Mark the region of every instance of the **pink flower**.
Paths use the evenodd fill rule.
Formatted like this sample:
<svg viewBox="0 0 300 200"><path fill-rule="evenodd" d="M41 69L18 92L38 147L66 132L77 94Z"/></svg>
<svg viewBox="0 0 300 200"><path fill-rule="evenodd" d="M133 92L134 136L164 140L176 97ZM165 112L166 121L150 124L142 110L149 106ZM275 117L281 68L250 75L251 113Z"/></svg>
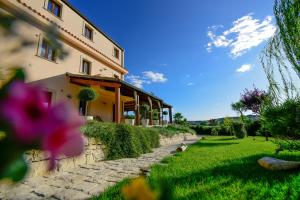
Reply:
<svg viewBox="0 0 300 200"><path fill-rule="evenodd" d="M8 93L6 97L2 100L0 100L0 117L8 124L17 140L24 144L31 144L39 141L43 134L44 128L42 125L46 115L47 115L48 109L44 106L45 98L39 87L27 85L20 81L16 81L11 84L8 89Z"/></svg>
<svg viewBox="0 0 300 200"><path fill-rule="evenodd" d="M73 110L69 104L65 102L57 104L48 109L45 105L46 100L43 92L40 87L31 86L20 81L15 81L9 86L7 95L2 99L0 99L0 120L7 124L16 142L26 148L34 146L38 147L50 154L50 163L49 168L54 170L55 162L59 155L64 155L68 157L78 156L84 151L84 143L83 138L79 130L80 126L84 124L83 119Z"/></svg>
<svg viewBox="0 0 300 200"><path fill-rule="evenodd" d="M79 130L80 126L84 124L83 120L77 113L73 111L70 105L66 103L61 103L56 105L51 109L49 113L47 122L47 126L51 128L51 132L44 137L42 144L42 148L50 154L50 167L49 165L50 170L54 169L55 165L56 165L55 161L59 155L64 155L68 157L79 156L84 150L84 141L82 136Z"/></svg>

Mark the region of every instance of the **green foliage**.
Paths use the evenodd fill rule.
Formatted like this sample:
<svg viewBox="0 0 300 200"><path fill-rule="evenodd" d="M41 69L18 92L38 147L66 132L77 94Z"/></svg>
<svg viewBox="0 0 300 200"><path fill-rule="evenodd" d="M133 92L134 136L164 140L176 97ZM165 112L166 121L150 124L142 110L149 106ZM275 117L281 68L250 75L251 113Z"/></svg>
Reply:
<svg viewBox="0 0 300 200"><path fill-rule="evenodd" d="M149 117L148 118L150 107L148 104L145 103L141 105L140 108L140 112L143 119L148 119Z"/></svg>
<svg viewBox="0 0 300 200"><path fill-rule="evenodd" d="M177 124L171 124L173 125L169 125L165 127L154 127L153 129L157 130L158 132L159 130L159 134L167 137L171 137L177 134L182 133L187 133L196 134L195 130L192 129L187 126L185 126Z"/></svg>
<svg viewBox="0 0 300 200"><path fill-rule="evenodd" d="M192 126L192 127L196 132L197 134L202 135L218 135L227 136L232 135L230 129L223 125L213 126L206 126L202 125L198 125L196 126Z"/></svg>
<svg viewBox="0 0 300 200"><path fill-rule="evenodd" d="M265 108L262 113L262 121L264 128L266 128L272 135L283 138L286 137L295 138L299 139L300 137L300 100L299 98L297 99L293 99L287 100L279 105L270 105Z"/></svg>
<svg viewBox="0 0 300 200"><path fill-rule="evenodd" d="M219 131L218 127L213 127L211 133L211 135L216 136L218 136L219 132Z"/></svg>
<svg viewBox="0 0 300 200"><path fill-rule="evenodd" d="M168 115L168 111L164 111L161 113L165 116Z"/></svg>
<svg viewBox="0 0 300 200"><path fill-rule="evenodd" d="M300 28L300 18L299 14L300 8L300 4L299 0L275 0L274 8L273 8L277 26L275 34L269 41L261 56L261 64L266 74L269 84L269 89L272 99L272 103L278 104L284 99L290 99L299 96L299 85L295 79L297 76L293 77L290 73L295 72L300 79L300 42L300 36L299 32Z"/></svg>
<svg viewBox="0 0 300 200"><path fill-rule="evenodd" d="M97 93L94 89L89 87L84 87L86 88L82 88L79 93L78 96L79 99L83 101L91 101L96 99L97 97Z"/></svg>
<svg viewBox="0 0 300 200"><path fill-rule="evenodd" d="M153 112L153 120L159 120L159 111L156 109L154 109Z"/></svg>
<svg viewBox="0 0 300 200"><path fill-rule="evenodd" d="M245 125L245 126L247 133L248 136L255 136L259 134L261 129L261 121L259 120L249 120Z"/></svg>
<svg viewBox="0 0 300 200"><path fill-rule="evenodd" d="M136 127L128 125L122 124L103 123L94 121L92 121L82 128L83 133L87 136L97 139L101 142L106 146L105 153L106 159L116 159L128 157L136 157L142 154L150 152L152 148L155 148L159 146L159 132L154 129L148 128Z"/></svg>
<svg viewBox="0 0 300 200"><path fill-rule="evenodd" d="M180 113L178 112L174 114L173 119L174 117L174 122L177 124L181 124L184 119L183 115Z"/></svg>
<svg viewBox="0 0 300 200"><path fill-rule="evenodd" d="M233 122L231 126L231 130L232 134L238 138L244 138L247 134L244 124L244 123L236 121L234 122Z"/></svg>
<svg viewBox="0 0 300 200"><path fill-rule="evenodd" d="M300 151L300 141L294 140L285 140L278 139L274 140L274 143L277 144L278 147L277 152L285 150L287 150L291 152L294 151Z"/></svg>
<svg viewBox="0 0 300 200"><path fill-rule="evenodd" d="M125 119L135 119L135 115L125 115Z"/></svg>

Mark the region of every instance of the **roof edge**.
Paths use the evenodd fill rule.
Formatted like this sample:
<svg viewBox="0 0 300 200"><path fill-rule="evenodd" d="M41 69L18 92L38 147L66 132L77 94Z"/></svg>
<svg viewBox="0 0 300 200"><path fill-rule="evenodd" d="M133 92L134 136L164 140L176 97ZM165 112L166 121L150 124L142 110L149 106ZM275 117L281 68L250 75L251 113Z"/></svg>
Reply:
<svg viewBox="0 0 300 200"><path fill-rule="evenodd" d="M67 0L60 0L63 2L75 12L81 17L85 20L98 31L102 34L115 45L119 48L124 52L124 49L116 42L104 32L101 29L85 16L76 8Z"/></svg>

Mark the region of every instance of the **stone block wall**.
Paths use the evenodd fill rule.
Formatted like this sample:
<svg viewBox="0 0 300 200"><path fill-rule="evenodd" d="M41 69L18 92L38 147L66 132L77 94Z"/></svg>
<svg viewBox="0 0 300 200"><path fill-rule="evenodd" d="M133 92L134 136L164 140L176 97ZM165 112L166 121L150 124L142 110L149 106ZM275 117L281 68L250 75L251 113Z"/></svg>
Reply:
<svg viewBox="0 0 300 200"><path fill-rule="evenodd" d="M64 170L76 167L80 165L89 164L90 164L104 160L105 156L104 157L104 152L103 150L105 149L104 145L103 145L92 138L85 138L85 150L83 154L81 156L73 158L61 157L57 160L57 167L55 171L50 173L60 172L64 171ZM27 159L30 163L30 171L29 176L40 176L45 175L47 174L48 156L41 152L36 150L32 150L27 153Z"/></svg>
<svg viewBox="0 0 300 200"><path fill-rule="evenodd" d="M92 138L85 138L85 151L81 156L74 158L60 157L62 158L57 159L57 167L55 171L50 173L62 172L69 169L80 166L80 165L91 164L101 161L105 159L104 151L106 147L99 142ZM39 151L34 150L27 153L27 159L30 164L30 170L29 177L47 175L47 170L48 160L48 156ZM160 145L163 146L177 144L179 144L187 140L197 139L196 135L182 133L174 136L170 138L171 137L160 136Z"/></svg>

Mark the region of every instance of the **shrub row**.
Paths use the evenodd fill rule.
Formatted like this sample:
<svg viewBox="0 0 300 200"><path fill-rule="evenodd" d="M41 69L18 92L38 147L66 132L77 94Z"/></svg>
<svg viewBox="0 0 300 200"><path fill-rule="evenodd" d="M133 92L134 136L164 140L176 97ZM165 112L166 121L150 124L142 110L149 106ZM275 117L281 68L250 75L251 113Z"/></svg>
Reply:
<svg viewBox="0 0 300 200"><path fill-rule="evenodd" d="M186 126L178 125L172 125L165 127L146 128L142 127L138 127L122 124L107 123L95 121L92 121L82 128L82 132L88 137L94 138L98 140L105 145L106 149L104 151L106 159L116 159L128 157L136 157L142 154L150 152L152 148L159 147L159 135L163 135L169 137L171 137L179 133L195 133L195 131Z"/></svg>
<svg viewBox="0 0 300 200"><path fill-rule="evenodd" d="M220 125L221 126L208 126L199 125L191 127L196 131L197 134L202 135L222 135L227 136L232 135L230 131L224 126Z"/></svg>
<svg viewBox="0 0 300 200"><path fill-rule="evenodd" d="M92 121L82 128L82 132L88 137L92 137L100 141L104 144L106 148L104 151L106 159L116 159L128 157L136 157L142 154L150 152L152 148L159 147L159 132L155 130L150 128L134 127L129 125L121 124L116 125L111 123L105 123Z"/></svg>
<svg viewBox="0 0 300 200"><path fill-rule="evenodd" d="M174 125L170 125L165 127L157 127L153 128L156 129L159 133L159 134L167 137L171 137L177 134L182 133L187 133L196 134L196 131L192 129L187 126L176 124L172 124Z"/></svg>

